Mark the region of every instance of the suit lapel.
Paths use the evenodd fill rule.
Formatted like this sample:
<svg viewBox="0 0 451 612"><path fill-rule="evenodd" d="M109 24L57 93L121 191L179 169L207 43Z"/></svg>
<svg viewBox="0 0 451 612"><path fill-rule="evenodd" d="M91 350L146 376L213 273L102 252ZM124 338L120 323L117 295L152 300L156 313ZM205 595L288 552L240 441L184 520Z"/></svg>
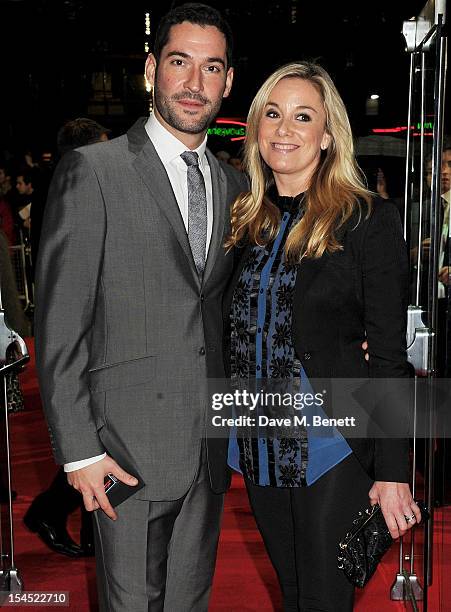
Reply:
<svg viewBox="0 0 451 612"><path fill-rule="evenodd" d="M183 251L189 260L192 271L199 285L199 280L183 220L167 173L157 153L144 128L146 118L142 118L135 123L128 133L129 147L136 155L133 165L147 187L153 200L167 218Z"/></svg>
<svg viewBox="0 0 451 612"><path fill-rule="evenodd" d="M226 218L227 194L227 184L225 174L221 168L219 162L211 152L207 149L206 153L210 168L212 185L213 207L213 221L212 234L208 252L205 270L203 278L203 284L206 283L212 271L219 252L223 247L222 245Z"/></svg>

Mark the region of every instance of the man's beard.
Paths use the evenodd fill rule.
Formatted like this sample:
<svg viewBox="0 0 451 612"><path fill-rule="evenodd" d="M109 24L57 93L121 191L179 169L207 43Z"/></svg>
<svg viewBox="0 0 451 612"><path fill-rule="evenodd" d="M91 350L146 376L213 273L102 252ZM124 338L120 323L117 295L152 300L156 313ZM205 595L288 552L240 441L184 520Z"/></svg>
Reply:
<svg viewBox="0 0 451 612"><path fill-rule="evenodd" d="M154 98L156 109L168 125L181 132L193 134L199 134L207 130L211 123L217 115L220 109L222 101L222 97L213 103L211 101L200 94L190 93L186 93L176 94L170 98L164 96L159 92L158 85L154 92ZM204 112L201 116L190 117L189 111L185 111L185 115L181 116L182 110L177 112L176 102L181 99L189 99L199 101L205 105L203 108Z"/></svg>

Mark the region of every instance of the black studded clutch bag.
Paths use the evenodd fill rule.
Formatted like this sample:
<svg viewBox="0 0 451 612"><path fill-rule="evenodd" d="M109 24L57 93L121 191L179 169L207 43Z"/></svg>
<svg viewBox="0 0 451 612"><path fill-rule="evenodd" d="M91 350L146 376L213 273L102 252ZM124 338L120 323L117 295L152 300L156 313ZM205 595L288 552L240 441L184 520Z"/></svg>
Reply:
<svg viewBox="0 0 451 612"><path fill-rule="evenodd" d="M351 529L339 543L338 562L338 568L343 570L349 581L356 586L363 588L375 572L378 564L384 555L389 549L393 541L379 505L375 505L360 512L353 522ZM422 515L422 523L430 517L423 503L416 501Z"/></svg>

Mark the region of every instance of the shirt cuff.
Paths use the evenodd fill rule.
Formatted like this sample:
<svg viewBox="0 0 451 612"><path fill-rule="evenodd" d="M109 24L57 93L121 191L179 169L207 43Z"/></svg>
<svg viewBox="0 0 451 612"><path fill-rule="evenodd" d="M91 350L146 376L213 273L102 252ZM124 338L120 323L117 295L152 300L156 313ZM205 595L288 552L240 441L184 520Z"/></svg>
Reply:
<svg viewBox="0 0 451 612"><path fill-rule="evenodd" d="M86 459L78 461L68 463L64 464L64 471L66 473L81 469L97 462L105 458L107 453L103 453L103 454Z"/></svg>

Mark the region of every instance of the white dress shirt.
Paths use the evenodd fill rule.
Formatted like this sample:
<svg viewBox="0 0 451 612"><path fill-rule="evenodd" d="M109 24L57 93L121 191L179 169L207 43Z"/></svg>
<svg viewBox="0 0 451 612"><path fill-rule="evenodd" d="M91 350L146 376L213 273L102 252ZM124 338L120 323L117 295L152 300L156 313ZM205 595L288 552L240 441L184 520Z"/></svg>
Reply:
<svg viewBox="0 0 451 612"><path fill-rule="evenodd" d="M188 200L187 177L187 166L180 155L189 149L165 128L152 113L146 122L145 129L165 168L170 182L187 232L188 232ZM205 181L207 204L207 225L206 258L211 239L213 222L213 202L211 172L205 152L206 148L207 135L200 146L194 150L199 155L199 166ZM106 453L97 456L78 461L68 463L64 465L64 472L71 472L85 467L101 460L106 457Z"/></svg>
<svg viewBox="0 0 451 612"><path fill-rule="evenodd" d="M187 232L188 232L188 204L187 171L188 167L180 156L184 152L189 150L185 145L168 131L158 120L152 112L145 125L145 129L157 152L166 170ZM211 174L206 153L207 135L199 147L193 150L199 157L199 167L203 175L206 189L207 205L207 225L206 258L211 238L213 221L213 203Z"/></svg>

